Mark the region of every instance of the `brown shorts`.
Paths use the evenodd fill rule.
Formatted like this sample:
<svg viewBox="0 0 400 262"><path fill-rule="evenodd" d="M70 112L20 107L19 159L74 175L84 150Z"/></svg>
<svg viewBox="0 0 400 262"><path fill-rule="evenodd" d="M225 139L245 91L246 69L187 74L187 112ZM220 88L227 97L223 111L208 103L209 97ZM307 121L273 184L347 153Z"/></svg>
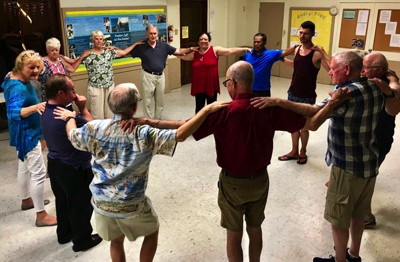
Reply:
<svg viewBox="0 0 400 262"><path fill-rule="evenodd" d="M221 171L218 185L219 189L218 198L218 202L221 212L221 226L229 230L237 232L243 231L243 216L245 216L247 226L252 227L259 227L265 218L264 211L267 200L269 185L269 178L266 169L262 174L251 178L238 178L230 177L224 174L224 171Z"/></svg>
<svg viewBox="0 0 400 262"><path fill-rule="evenodd" d="M152 208L152 212L145 214L137 216L121 219L117 219L101 215L95 212L96 231L103 239L108 241L113 240L122 235L125 235L129 241L134 241L137 237L150 235L158 230L159 226L158 218L156 214Z"/></svg>
<svg viewBox="0 0 400 262"><path fill-rule="evenodd" d="M348 172L338 167L333 166L331 169L329 184L327 192L324 216L333 226L341 228L349 228L351 218L363 220L370 206L375 184L376 177L370 178L361 178Z"/></svg>

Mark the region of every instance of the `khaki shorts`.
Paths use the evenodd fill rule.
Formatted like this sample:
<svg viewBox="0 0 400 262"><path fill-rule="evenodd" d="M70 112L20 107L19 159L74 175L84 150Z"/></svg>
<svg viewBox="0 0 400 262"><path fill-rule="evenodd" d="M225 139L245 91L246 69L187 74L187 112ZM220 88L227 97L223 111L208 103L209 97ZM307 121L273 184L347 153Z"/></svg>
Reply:
<svg viewBox="0 0 400 262"><path fill-rule="evenodd" d="M218 185L219 189L218 198L218 202L221 212L221 226L229 230L237 232L243 231L243 216L245 216L247 226L254 227L260 227L265 218L264 211L267 200L269 185L269 179L267 171L265 170L262 175L250 178L236 178L227 176L221 171Z"/></svg>
<svg viewBox="0 0 400 262"><path fill-rule="evenodd" d="M370 206L375 184L376 177L370 178L361 178L348 172L343 169L333 166L331 169L329 184L327 192L324 216L333 226L341 228L349 228L351 219L354 218L363 220Z"/></svg>
<svg viewBox="0 0 400 262"><path fill-rule="evenodd" d="M159 224L157 215L153 209L153 211L147 214L121 219L116 219L101 215L95 212L96 231L103 239L108 241L113 240L117 238L122 235L125 235L129 241L135 241L138 237L142 236L146 236L151 234L155 232L159 229Z"/></svg>

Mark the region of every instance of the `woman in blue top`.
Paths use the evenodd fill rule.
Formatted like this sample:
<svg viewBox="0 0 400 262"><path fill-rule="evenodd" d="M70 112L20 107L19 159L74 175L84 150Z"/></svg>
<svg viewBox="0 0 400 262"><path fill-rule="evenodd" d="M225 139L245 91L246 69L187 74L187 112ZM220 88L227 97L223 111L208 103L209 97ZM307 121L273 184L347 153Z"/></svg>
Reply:
<svg viewBox="0 0 400 262"><path fill-rule="evenodd" d="M20 196L22 200L21 209L24 210L34 207L36 212L36 227L57 225L56 217L48 214L44 208L44 182L46 175L46 169L43 159L40 141L42 136L39 115L45 110L45 103L40 103L35 90L29 81L33 80L37 80L39 75L43 68L43 63L41 57L31 49L20 53L15 62L15 66L12 72L6 76L5 80L2 85L6 102L7 110L7 114L11 146L15 146L17 151L19 160L18 165L18 174L17 176Z"/></svg>

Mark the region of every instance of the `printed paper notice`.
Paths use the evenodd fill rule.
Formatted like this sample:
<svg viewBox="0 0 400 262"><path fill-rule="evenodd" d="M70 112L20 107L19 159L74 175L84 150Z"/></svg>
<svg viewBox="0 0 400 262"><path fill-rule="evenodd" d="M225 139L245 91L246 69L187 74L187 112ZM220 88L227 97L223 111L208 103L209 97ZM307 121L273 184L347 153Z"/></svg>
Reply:
<svg viewBox="0 0 400 262"><path fill-rule="evenodd" d="M358 15L358 22L361 23L367 23L368 21L369 10L359 10Z"/></svg>
<svg viewBox="0 0 400 262"><path fill-rule="evenodd" d="M298 28L293 28L292 26L290 34L292 36L298 36Z"/></svg>
<svg viewBox="0 0 400 262"><path fill-rule="evenodd" d="M391 10L381 10L380 14L379 23L385 23L390 22L391 14Z"/></svg>
<svg viewBox="0 0 400 262"><path fill-rule="evenodd" d="M389 46L392 47L400 47L400 34L394 34L392 35L391 36L390 42Z"/></svg>
<svg viewBox="0 0 400 262"><path fill-rule="evenodd" d="M187 26L182 26L182 39L186 39L189 38L189 27Z"/></svg>
<svg viewBox="0 0 400 262"><path fill-rule="evenodd" d="M367 23L357 23L356 30L356 35L360 36L364 36L366 35Z"/></svg>
<svg viewBox="0 0 400 262"><path fill-rule="evenodd" d="M385 30L385 34L388 35L392 35L396 33L397 23L398 22L388 22L387 24L386 22Z"/></svg>

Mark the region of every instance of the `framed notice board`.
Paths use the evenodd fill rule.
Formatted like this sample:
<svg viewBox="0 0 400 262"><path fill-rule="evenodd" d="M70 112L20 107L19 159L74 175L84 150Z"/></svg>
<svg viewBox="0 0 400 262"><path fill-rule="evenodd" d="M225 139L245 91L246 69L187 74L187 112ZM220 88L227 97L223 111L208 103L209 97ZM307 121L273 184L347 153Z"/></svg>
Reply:
<svg viewBox="0 0 400 262"><path fill-rule="evenodd" d="M346 48L350 48L365 49L366 37L368 26L368 22L370 13L370 9L344 9L342 17L340 34L339 39L339 47Z"/></svg>
<svg viewBox="0 0 400 262"><path fill-rule="evenodd" d="M92 47L90 36L92 31L99 30L103 32L104 36L104 46L112 45L124 49L138 40L146 39L145 29L148 24L156 24L159 30L159 40L163 41L167 41L167 24L166 7L149 7L137 8L128 7L126 8L111 9L109 8L89 8L79 9L75 8L67 9L62 9L63 20L62 29L64 36L64 50L67 55L73 58L79 56L83 51Z"/></svg>
<svg viewBox="0 0 400 262"><path fill-rule="evenodd" d="M321 8L312 9L298 8L291 8L290 13L290 19L289 30L290 34L289 41L289 46L292 46L296 44L300 44L298 34L298 30L303 22L307 21L311 21L315 24L315 28L316 34L312 40L314 44L323 46L327 53L330 53L332 41L332 36L334 21L334 17L329 14L329 9Z"/></svg>
<svg viewBox="0 0 400 262"><path fill-rule="evenodd" d="M374 42L373 49L381 51L389 51L400 52L400 10L396 10L380 9L378 12L378 17L376 26Z"/></svg>

